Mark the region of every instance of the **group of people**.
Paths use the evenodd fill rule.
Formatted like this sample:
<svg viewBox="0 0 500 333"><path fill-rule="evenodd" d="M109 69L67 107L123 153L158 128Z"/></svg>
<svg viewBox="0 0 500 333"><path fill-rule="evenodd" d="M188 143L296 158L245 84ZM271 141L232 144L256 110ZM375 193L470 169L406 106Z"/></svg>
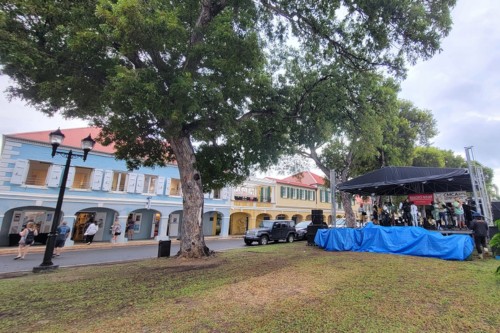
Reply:
<svg viewBox="0 0 500 333"><path fill-rule="evenodd" d="M13 260L21 260L25 259L30 247L34 242L34 238L38 235L38 231L33 221L29 221L24 229L18 234L21 236L18 248L18 254ZM70 234L71 229L65 220L57 227L53 258L60 256L66 241ZM86 224L84 229L85 243L88 245L92 244L94 237L98 231L99 227L93 217L90 217ZM121 226L119 222L115 220L110 230L112 235L111 242L116 244L118 236L121 235ZM128 239L133 239L135 221L130 217L128 218L126 231Z"/></svg>
<svg viewBox="0 0 500 333"><path fill-rule="evenodd" d="M18 254L13 260L24 260L32 244L34 244L34 240L35 236L38 236L38 231L33 221L29 221L26 226L19 234L21 237L19 243L18 250ZM71 230L66 221L63 221L56 230L56 234L53 257L57 257L61 255L62 250L65 245L66 240L69 236Z"/></svg>
<svg viewBox="0 0 500 333"><path fill-rule="evenodd" d="M435 223L437 229L439 230L443 228L457 228L461 230L468 230L467 226L465 222L465 213L462 201L457 197L453 202L447 204L442 201L436 202L432 202L432 211L433 221L431 221Z"/></svg>

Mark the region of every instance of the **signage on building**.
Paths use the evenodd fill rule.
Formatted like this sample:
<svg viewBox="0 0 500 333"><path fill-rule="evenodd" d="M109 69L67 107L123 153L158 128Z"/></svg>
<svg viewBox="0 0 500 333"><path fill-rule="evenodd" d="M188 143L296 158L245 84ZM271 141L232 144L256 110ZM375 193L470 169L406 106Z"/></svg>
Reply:
<svg viewBox="0 0 500 333"><path fill-rule="evenodd" d="M436 202L440 202L449 203L454 202L457 197L463 202L465 202L467 198L467 195L465 191L459 191L455 192L448 192L434 193L434 201Z"/></svg>
<svg viewBox="0 0 500 333"><path fill-rule="evenodd" d="M409 194L408 197L409 201L415 203L415 205L431 205L431 204L434 199L434 198L433 194Z"/></svg>

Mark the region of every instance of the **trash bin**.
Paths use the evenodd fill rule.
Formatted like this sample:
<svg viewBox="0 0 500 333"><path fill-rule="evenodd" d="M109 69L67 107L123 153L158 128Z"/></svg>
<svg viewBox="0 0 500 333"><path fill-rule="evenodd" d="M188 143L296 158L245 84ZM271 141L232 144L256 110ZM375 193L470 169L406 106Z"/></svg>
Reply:
<svg viewBox="0 0 500 333"><path fill-rule="evenodd" d="M158 257L168 257L170 256L171 242L170 240L166 240L162 241L159 241L158 253Z"/></svg>

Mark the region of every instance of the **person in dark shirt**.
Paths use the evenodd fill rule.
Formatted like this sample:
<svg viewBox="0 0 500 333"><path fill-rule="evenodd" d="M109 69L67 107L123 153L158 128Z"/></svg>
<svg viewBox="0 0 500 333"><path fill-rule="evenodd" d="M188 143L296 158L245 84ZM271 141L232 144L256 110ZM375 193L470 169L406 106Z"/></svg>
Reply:
<svg viewBox="0 0 500 333"><path fill-rule="evenodd" d="M479 255L479 259L483 259L483 248L486 253L488 250L486 246L486 239L488 232L488 226L484 219L482 215L476 212L472 214L473 219L471 229L474 233L474 238L476 249Z"/></svg>

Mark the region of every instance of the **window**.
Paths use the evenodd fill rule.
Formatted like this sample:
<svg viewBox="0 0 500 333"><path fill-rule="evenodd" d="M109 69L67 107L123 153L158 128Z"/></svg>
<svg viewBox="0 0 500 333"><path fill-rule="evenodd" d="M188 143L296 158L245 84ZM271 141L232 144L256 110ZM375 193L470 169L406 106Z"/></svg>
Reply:
<svg viewBox="0 0 500 333"><path fill-rule="evenodd" d="M221 199L221 189L216 189L214 190L213 191L213 199Z"/></svg>
<svg viewBox="0 0 500 333"><path fill-rule="evenodd" d="M158 176L146 175L144 177L144 184L143 193L150 194L155 194L156 185L158 181Z"/></svg>
<svg viewBox="0 0 500 333"><path fill-rule="evenodd" d="M52 164L36 161L30 161L29 165L29 169L25 183L26 185L45 186L48 174L49 169Z"/></svg>
<svg viewBox="0 0 500 333"><path fill-rule="evenodd" d="M127 173L118 172L114 172L113 175L113 179L111 189L112 191L121 192L125 192L126 188L127 178Z"/></svg>
<svg viewBox="0 0 500 333"><path fill-rule="evenodd" d="M260 202L271 202L271 187L261 187L260 190Z"/></svg>
<svg viewBox="0 0 500 333"><path fill-rule="evenodd" d="M288 188L284 186L281 186L280 193L281 191L281 197L284 198L288 198Z"/></svg>
<svg viewBox="0 0 500 333"><path fill-rule="evenodd" d="M92 169L79 167L75 167L75 172L73 181L72 188L77 189L90 189L90 182L92 173Z"/></svg>
<svg viewBox="0 0 500 333"><path fill-rule="evenodd" d="M180 196L182 195L181 184L179 179L174 179L172 178L171 180L170 189L167 188L167 193L169 193L169 195L176 196Z"/></svg>

